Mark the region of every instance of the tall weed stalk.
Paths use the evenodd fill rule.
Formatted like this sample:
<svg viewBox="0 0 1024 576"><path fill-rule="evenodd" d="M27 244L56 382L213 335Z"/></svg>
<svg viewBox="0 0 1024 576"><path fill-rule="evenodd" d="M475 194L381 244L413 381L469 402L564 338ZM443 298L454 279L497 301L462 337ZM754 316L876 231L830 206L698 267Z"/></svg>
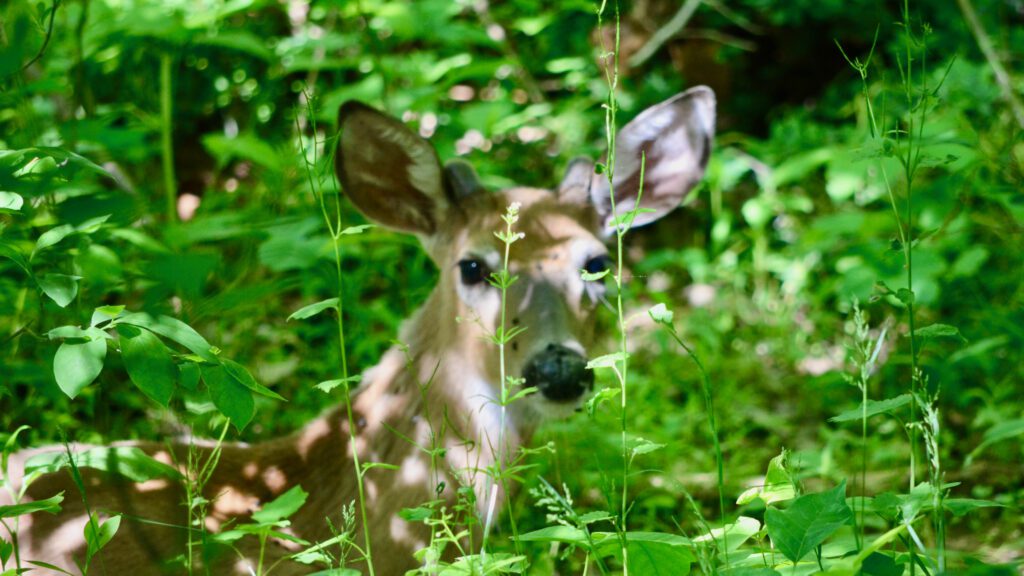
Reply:
<svg viewBox="0 0 1024 576"><path fill-rule="evenodd" d="M340 193L335 201L333 213L328 207L323 188L324 173L318 172L331 162L322 163L318 153L321 144L326 147L329 141L319 142L318 137L318 130L312 95L307 91L303 91L312 137L311 150L307 151L302 135L298 114L296 114L296 129L300 152L311 191L316 199L332 242L336 275L337 290L336 303L336 320L344 401L349 429L351 433L350 447L357 484L358 506L363 529L365 547L362 549L370 576L375 576L372 549L366 504L364 475L366 470L360 462L355 440L357 428L353 412L351 396L351 385L359 379L350 375L347 362L345 334L343 316L344 304L341 244L344 236L361 232L363 227L343 227Z"/></svg>
<svg viewBox="0 0 1024 576"><path fill-rule="evenodd" d="M880 282L879 288L884 295L895 297L905 308L909 332L911 371L909 390L912 398L907 429L910 441L908 490L915 489L918 475L919 435L924 439L933 499L932 519L936 534L936 563L941 573L945 568L945 535L942 503L944 496L938 440L938 393L931 394L919 363L920 345L916 319L916 296L914 290L913 258L914 236L914 183L923 162L927 157L924 151L924 128L927 122L929 108L942 81L935 86L929 86L927 62L927 38L931 31L927 24L920 25L920 38L915 37L911 21L909 0L903 0L901 25L903 36L902 54L895 55L900 75L900 85L906 108L906 117L897 120L894 128L887 130L879 124L869 93L867 81L875 44L865 61L852 59L843 52L843 56L861 78L871 138L880 145L879 166L894 219L905 271L906 286L893 291ZM884 158L895 158L899 163L905 188L902 209L897 198L896 187L885 169ZM908 545L910 557L910 575L914 576L918 564L915 547ZM906 527L916 542L920 541L910 524ZM862 422L862 442L866 442L866 422ZM925 419L919 422L919 410ZM866 387L863 393L866 407Z"/></svg>

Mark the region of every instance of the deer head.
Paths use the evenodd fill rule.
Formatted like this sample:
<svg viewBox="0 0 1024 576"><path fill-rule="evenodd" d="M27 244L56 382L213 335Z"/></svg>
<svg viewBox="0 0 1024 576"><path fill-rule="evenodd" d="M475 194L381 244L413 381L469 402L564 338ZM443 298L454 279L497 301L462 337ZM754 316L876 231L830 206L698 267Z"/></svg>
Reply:
<svg viewBox="0 0 1024 576"><path fill-rule="evenodd" d="M613 183L594 170L594 162L579 158L570 164L561 183L553 190L517 187L494 193L484 190L470 165L457 160L442 166L433 147L399 121L358 102L345 103L340 110L336 171L344 192L369 219L387 227L417 236L440 270L440 279L433 295L406 335L445 363L457 365L456 377L445 383L448 394L479 398L482 407L497 398L500 381L498 355L483 337L501 324L501 292L487 281L489 275L502 268L504 245L493 233L505 227L500 218L510 203L519 203L521 216L514 229L525 236L510 247L509 271L518 278L506 295L506 325L527 328L506 349L507 375L520 377L540 391L520 405L517 423L526 428L535 417L576 407L593 383L592 371L585 369L594 341L593 316L606 291L603 281L584 281L580 271L598 272L611 266L605 241L615 229L616 217L631 212L639 199L641 209L632 226L651 223L677 207L703 176L711 147L715 117L715 95L707 87L696 87L646 110L618 132ZM644 166L642 195L640 187L641 162Z"/></svg>

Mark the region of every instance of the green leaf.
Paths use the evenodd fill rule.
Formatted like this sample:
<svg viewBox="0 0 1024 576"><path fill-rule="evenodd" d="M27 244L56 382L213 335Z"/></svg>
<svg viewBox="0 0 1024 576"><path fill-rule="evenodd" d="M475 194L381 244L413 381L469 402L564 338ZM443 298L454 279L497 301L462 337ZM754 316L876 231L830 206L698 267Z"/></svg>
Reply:
<svg viewBox="0 0 1024 576"><path fill-rule="evenodd" d="M173 467L156 460L137 447L123 446L119 447L99 447L72 454L75 465L81 468L90 468L121 476L135 482L141 482L160 478L179 480L183 478L182 474ZM25 464L25 475L32 473L48 474L59 471L69 466L67 455L63 450L38 454L28 459Z"/></svg>
<svg viewBox="0 0 1024 576"><path fill-rule="evenodd" d="M692 540L696 544L714 543L717 550L730 552L738 549L743 543L761 530L761 523L755 518L741 516L733 523L727 524L722 527L713 529Z"/></svg>
<svg viewBox="0 0 1024 576"><path fill-rule="evenodd" d="M19 266L29 277L34 277L29 262L20 250L13 245L0 238L0 256L9 259Z"/></svg>
<svg viewBox="0 0 1024 576"><path fill-rule="evenodd" d="M146 396L164 407L168 406L175 387L178 371L170 352L157 336L145 329L129 325L120 325L116 328L119 335L123 362L131 380Z"/></svg>
<svg viewBox="0 0 1024 576"><path fill-rule="evenodd" d="M63 339L88 340L92 339L87 331L77 326L66 325L52 329L45 334L50 340Z"/></svg>
<svg viewBox="0 0 1024 576"><path fill-rule="evenodd" d="M78 279L81 277L61 274L45 274L44 276L37 278L38 285L45 294L49 297L59 306L63 308L72 302L77 295L78 291Z"/></svg>
<svg viewBox="0 0 1024 576"><path fill-rule="evenodd" d="M681 576L689 573L691 564L697 561L688 545L675 544L657 539L638 538L644 533L627 532L626 536L629 555L629 569L632 574L641 574L653 576ZM670 533L663 536L672 536Z"/></svg>
<svg viewBox="0 0 1024 576"><path fill-rule="evenodd" d="M593 282L602 279L610 273L610 270L606 269L599 272L593 273L588 273L585 269L581 269L580 272L581 279L586 282Z"/></svg>
<svg viewBox="0 0 1024 576"><path fill-rule="evenodd" d="M115 515L100 523L97 514L91 515L91 521L87 522L84 528L84 537L87 544L86 559L86 565L92 557L110 542L118 530L121 519L121 515Z"/></svg>
<svg viewBox="0 0 1024 576"><path fill-rule="evenodd" d="M631 450L633 457L653 452L665 447L665 444L654 443L642 438L638 438L636 443Z"/></svg>
<svg viewBox="0 0 1024 576"><path fill-rule="evenodd" d="M184 389L191 392L198 390L199 382L201 374L200 366L193 362L187 361L178 365L178 384Z"/></svg>
<svg viewBox="0 0 1024 576"><path fill-rule="evenodd" d="M916 329L913 333L916 337L933 339L944 338L952 339L962 344L968 343L967 339L963 337L958 328L947 324L933 324L928 326Z"/></svg>
<svg viewBox="0 0 1024 576"><path fill-rule="evenodd" d="M73 574L61 568L51 564L44 562L40 561L28 560L27 563L30 564L70 576L74 576ZM13 572L6 572L1 576L8 576L8 574Z"/></svg>
<svg viewBox="0 0 1024 576"><path fill-rule="evenodd" d="M977 509L993 507L1007 507L1004 504L990 500L962 498L947 498L942 501L942 507L950 512L957 517L961 517Z"/></svg>
<svg viewBox="0 0 1024 576"><path fill-rule="evenodd" d="M404 508L399 511L398 516L408 522L420 522L433 516L433 510L427 507L420 506L422 507L410 508Z"/></svg>
<svg viewBox="0 0 1024 576"><path fill-rule="evenodd" d="M615 367L620 363L625 361L629 355L620 351L613 353L600 356L589 361L586 367L587 369L608 368Z"/></svg>
<svg viewBox="0 0 1024 576"><path fill-rule="evenodd" d="M61 511L60 503L63 501L63 491L56 495L47 499L30 502L11 505L0 506L0 518L10 518L38 512L43 512L55 515Z"/></svg>
<svg viewBox="0 0 1024 576"><path fill-rule="evenodd" d="M30 258L31 260L38 252L55 245L60 242L69 235L75 232L75 228L69 224L63 224L50 229L45 232L38 238Z"/></svg>
<svg viewBox="0 0 1024 576"><path fill-rule="evenodd" d="M303 307L293 313L288 317L287 321L294 319L305 319L314 316L327 309L338 309L339 298L335 297L312 304Z"/></svg>
<svg viewBox="0 0 1024 576"><path fill-rule="evenodd" d="M308 493L303 490L301 486L295 486L274 500L265 505L259 510L252 514L252 519L260 525L271 525L290 517L304 505L308 497Z"/></svg>
<svg viewBox="0 0 1024 576"><path fill-rule="evenodd" d="M174 318L166 316L159 316L155 318L145 313L132 313L118 318L118 323L123 323L145 328L155 333L179 344L208 362L219 363L217 355L219 351L197 332L192 328L183 322Z"/></svg>
<svg viewBox="0 0 1024 576"><path fill-rule="evenodd" d="M354 375L347 378L329 380L318 383L313 387L325 393L330 393L339 386L346 383L353 384L357 384L361 382L362 376L360 375Z"/></svg>
<svg viewBox="0 0 1024 576"><path fill-rule="evenodd" d="M843 526L853 522L853 514L845 500L846 484L845 479L841 484L831 491L806 495L796 498L787 510L768 508L765 514L765 521L769 535L777 548L791 561L797 562L813 550Z"/></svg>
<svg viewBox="0 0 1024 576"><path fill-rule="evenodd" d="M902 576L904 569L902 564L898 565L890 555L874 552L864 559L861 566L864 576Z"/></svg>
<svg viewBox="0 0 1024 576"><path fill-rule="evenodd" d="M63 342L54 357L54 374L57 384L66 395L73 399L98 376L102 369L107 350L107 345L105 339L97 339L82 343Z"/></svg>
<svg viewBox="0 0 1024 576"><path fill-rule="evenodd" d="M94 327L104 322L116 318L124 311L125 307L124 305L99 306L94 310L90 324L90 326Z"/></svg>
<svg viewBox="0 0 1024 576"><path fill-rule="evenodd" d="M21 210L23 203L23 197L16 193L4 191L0 191L0 211L16 212Z"/></svg>
<svg viewBox="0 0 1024 576"><path fill-rule="evenodd" d="M219 411L231 420L234 425L240 430L244 429L254 416L255 410L254 400L251 392L228 373L223 366L201 366L202 376L210 392L212 401Z"/></svg>
<svg viewBox="0 0 1024 576"><path fill-rule="evenodd" d="M340 235L348 235L361 234L365 232L365 231L374 227L374 225L370 224L366 224L362 225L359 225L347 227L341 230Z"/></svg>
<svg viewBox="0 0 1024 576"><path fill-rule="evenodd" d="M586 547L587 543L586 534L580 529L568 526L558 525L544 528L519 535L519 541L532 542L561 542Z"/></svg>
<svg viewBox="0 0 1024 576"><path fill-rule="evenodd" d="M773 458L770 462L766 473L764 485L752 488L744 492L737 500L737 505L744 505L758 498L769 504L793 499L796 495L794 482L786 467L787 454L784 450L783 453Z"/></svg>
<svg viewBox="0 0 1024 576"><path fill-rule="evenodd" d="M830 422L837 422L860 421L866 412L867 418L877 415L892 412L911 403L913 397L909 394L904 394L893 398L878 401L872 400L867 401L865 413L865 405L863 404L858 408L846 411L834 417L830 418Z"/></svg>
<svg viewBox="0 0 1024 576"><path fill-rule="evenodd" d="M250 390L261 395L278 400L286 401L286 399L263 385L258 383L248 370L240 364L229 359L225 359L220 360L222 365L231 377Z"/></svg>
<svg viewBox="0 0 1024 576"><path fill-rule="evenodd" d="M981 442L968 456L965 461L965 466L969 466L977 455L981 453L984 449L993 444L1017 436L1024 435L1024 418L1020 418L997 423L985 432Z"/></svg>
<svg viewBox="0 0 1024 576"><path fill-rule="evenodd" d="M648 313L655 322L663 324L671 325L673 321L673 312L667 308L666 304L659 303L648 310Z"/></svg>

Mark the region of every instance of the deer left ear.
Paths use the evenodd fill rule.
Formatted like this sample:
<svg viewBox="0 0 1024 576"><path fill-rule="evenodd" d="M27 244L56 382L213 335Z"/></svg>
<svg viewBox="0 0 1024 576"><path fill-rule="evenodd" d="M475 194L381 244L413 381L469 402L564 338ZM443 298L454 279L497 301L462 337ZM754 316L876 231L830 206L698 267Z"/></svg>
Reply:
<svg viewBox="0 0 1024 576"><path fill-rule="evenodd" d="M604 230L614 229L615 216L626 214L633 210L639 194L641 208L651 211L638 213L632 226L644 225L661 218L679 205L703 177L711 149L715 122L716 104L714 92L704 85L690 89L644 111L618 132L616 139L614 185L616 214L612 214L609 182L606 174L594 174L590 187L590 200L601 218ZM642 157L644 167L642 194L640 176Z"/></svg>

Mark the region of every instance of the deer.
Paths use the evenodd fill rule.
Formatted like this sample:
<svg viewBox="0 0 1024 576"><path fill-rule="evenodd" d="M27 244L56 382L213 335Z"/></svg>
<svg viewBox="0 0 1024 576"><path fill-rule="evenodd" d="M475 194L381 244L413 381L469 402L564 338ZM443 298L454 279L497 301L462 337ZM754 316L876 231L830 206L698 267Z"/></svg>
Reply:
<svg viewBox="0 0 1024 576"><path fill-rule="evenodd" d="M226 443L204 494L212 503L205 523L211 533L242 520L295 485L309 491L308 503L291 517L290 533L312 543L332 537L325 516L337 523L341 509L358 498L352 449L362 462L391 463L396 469L370 468L365 475L365 506L376 574L393 575L423 567L412 555L429 541L429 528L402 520L397 513L438 497L453 503L457 486L472 486L480 513L506 494L488 482L487 469L529 442L539 423L576 412L595 383L587 364L599 342L593 325L607 289L601 280L585 280L581 270L595 274L611 266L606 243L628 213L634 211L633 227L653 223L680 205L703 178L715 130L716 104L713 90L698 85L643 111L617 133L613 182L586 157L573 160L554 190L523 187L487 192L470 164L456 160L443 165L432 145L399 120L360 102L347 102L339 108L335 171L344 194L369 221L398 232L416 236L439 270L439 280L423 306L401 325L399 345L388 350L377 365L366 371L351 398L353 430L343 405L335 407L291 435L254 444ZM130 483L84 467L81 471L91 510L125 516L118 534L92 561L108 574L153 575L182 572L166 560L182 553L187 518L179 483L163 480ZM34 514L21 517L20 558L46 562L72 572L86 549L82 534L88 516L69 474L61 472L38 477L28 488L25 500L40 500L64 491L63 509L58 515ZM508 271L518 280L506 289L505 306L510 324L527 328L509 344L504 361L509 372L537 391L509 405L507 420L498 405L501 367L493 344L481 336L495 331L501 316L501 294L487 279L502 266L502 246L493 233L502 228L502 215L513 203L519 208L516 229L522 238L509 246ZM234 551L206 561L214 574L254 574L258 545L253 538L239 540ZM274 539L263 552L275 575L309 574L315 568L289 560L295 545ZM182 463L188 442L128 442L167 464ZM434 464L420 447L440 428L447 428L443 461ZM15 453L10 466L14 485L19 485L21 464L44 448ZM193 440L206 455L213 444ZM355 540L364 545L360 529Z"/></svg>

